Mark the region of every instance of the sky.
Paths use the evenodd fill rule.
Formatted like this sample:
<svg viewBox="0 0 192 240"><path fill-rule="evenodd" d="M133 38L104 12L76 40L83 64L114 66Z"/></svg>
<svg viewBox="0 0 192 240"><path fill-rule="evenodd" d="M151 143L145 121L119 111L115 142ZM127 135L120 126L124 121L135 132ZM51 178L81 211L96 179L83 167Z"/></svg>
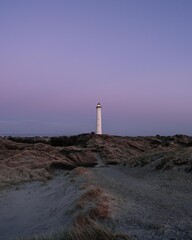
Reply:
<svg viewBox="0 0 192 240"><path fill-rule="evenodd" d="M192 136L192 0L186 0L47 0L0 0L0 135L25 134L36 134L71 135L95 131L96 123L96 105L99 100L102 106L103 133L108 134L130 136L187 134Z"/></svg>

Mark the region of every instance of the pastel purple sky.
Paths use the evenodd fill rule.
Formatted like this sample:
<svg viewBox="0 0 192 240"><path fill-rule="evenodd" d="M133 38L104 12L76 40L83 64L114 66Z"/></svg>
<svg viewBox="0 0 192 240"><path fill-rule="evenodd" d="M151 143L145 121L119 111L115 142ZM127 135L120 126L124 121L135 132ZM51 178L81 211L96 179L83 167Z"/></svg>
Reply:
<svg viewBox="0 0 192 240"><path fill-rule="evenodd" d="M192 135L192 0L63 0L0 0L0 134L76 134L95 131L95 125L96 105L99 97L103 108L103 127L104 133L122 135L171 135L179 133Z"/></svg>

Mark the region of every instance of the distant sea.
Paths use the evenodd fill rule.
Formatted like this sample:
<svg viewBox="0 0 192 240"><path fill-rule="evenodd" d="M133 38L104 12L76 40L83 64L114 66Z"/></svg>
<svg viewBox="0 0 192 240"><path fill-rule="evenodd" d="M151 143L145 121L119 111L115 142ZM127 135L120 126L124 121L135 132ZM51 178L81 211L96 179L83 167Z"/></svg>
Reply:
<svg viewBox="0 0 192 240"><path fill-rule="evenodd" d="M73 134L60 134L56 133L58 134L0 134L1 137L5 136L6 137L10 136L13 137L46 137L61 136L70 136Z"/></svg>

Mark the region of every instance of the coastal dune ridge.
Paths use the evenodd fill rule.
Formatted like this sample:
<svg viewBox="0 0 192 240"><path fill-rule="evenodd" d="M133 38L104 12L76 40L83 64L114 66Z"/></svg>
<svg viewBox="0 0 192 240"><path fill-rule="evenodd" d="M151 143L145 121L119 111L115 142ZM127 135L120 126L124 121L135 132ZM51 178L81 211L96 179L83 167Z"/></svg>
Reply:
<svg viewBox="0 0 192 240"><path fill-rule="evenodd" d="M118 239L191 239L192 233L192 205L191 176L192 168L192 137L186 135L139 137L128 137L88 134L79 134L81 135L44 138L11 137L0 139L0 219L3 223L0 228L0 235L5 239L56 239L83 239ZM25 205L27 210L20 211ZM40 237L34 238L35 235ZM16 224L15 219L18 219Z"/></svg>

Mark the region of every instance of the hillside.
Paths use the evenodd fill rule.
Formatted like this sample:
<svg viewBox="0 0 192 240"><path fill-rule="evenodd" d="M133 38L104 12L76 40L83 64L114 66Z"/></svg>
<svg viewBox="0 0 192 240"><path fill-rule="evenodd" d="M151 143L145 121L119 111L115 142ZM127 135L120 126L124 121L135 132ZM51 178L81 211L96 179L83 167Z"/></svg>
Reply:
<svg viewBox="0 0 192 240"><path fill-rule="evenodd" d="M172 168L188 172L192 172L192 138L187 136L179 135L171 137L163 137L159 136L155 137L124 137L103 135L101 136L88 134L76 136L75 140L71 141L72 146L62 146L65 144L61 142L62 136L56 139L61 146L51 146L51 145L43 143L37 143L31 144L14 142L6 139L0 139L0 174L1 186L17 182L32 180L40 180L49 179L52 174L52 170L56 168L73 169L79 166L92 167L96 165L99 159L106 165L111 165L121 164L136 167L147 167L153 170L167 170Z"/></svg>
<svg viewBox="0 0 192 240"><path fill-rule="evenodd" d="M41 240L51 240L56 239L81 240L98 239L102 240L143 239L149 240L156 239L183 239L190 240L192 235L192 192L191 188L192 174L192 137L178 135L171 137L124 137L116 136L83 134L71 137L61 137L50 139L47 143L43 142L26 143L26 139L19 139L20 143L6 139L0 139L0 184L1 188L0 195L0 223L0 234L4 240L14 240L19 236L28 237L41 234L47 234L50 236L36 239ZM64 233L59 233L62 227ZM33 180L42 180L39 183Z"/></svg>

